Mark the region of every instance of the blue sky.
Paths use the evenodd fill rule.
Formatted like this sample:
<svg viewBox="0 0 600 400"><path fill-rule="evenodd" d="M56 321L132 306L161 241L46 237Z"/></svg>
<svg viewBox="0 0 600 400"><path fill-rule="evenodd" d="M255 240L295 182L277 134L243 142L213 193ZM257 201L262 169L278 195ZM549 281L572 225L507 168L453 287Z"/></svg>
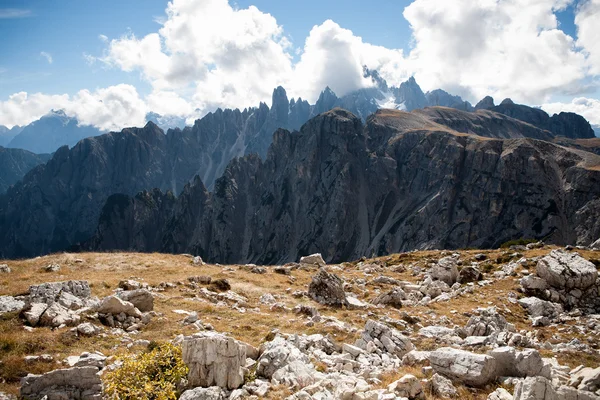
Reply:
<svg viewBox="0 0 600 400"><path fill-rule="evenodd" d="M439 87L473 102L490 93L499 101L508 96L523 104L538 105L551 113L563 110L579 112L600 126L600 51L596 24L600 16L600 0L517 0L375 0L368 2L333 0L280 1L276 0L173 0L173 15L167 17L168 0L0 0L0 108L0 125L25 124L53 108L63 108L86 122L107 129L141 123L148 110L192 119L218 107L245 107L269 100L273 86L283 84L291 95L314 100L326 85L340 94L368 85L360 74L362 64L379 70L392 85L414 75L425 91Z"/></svg>

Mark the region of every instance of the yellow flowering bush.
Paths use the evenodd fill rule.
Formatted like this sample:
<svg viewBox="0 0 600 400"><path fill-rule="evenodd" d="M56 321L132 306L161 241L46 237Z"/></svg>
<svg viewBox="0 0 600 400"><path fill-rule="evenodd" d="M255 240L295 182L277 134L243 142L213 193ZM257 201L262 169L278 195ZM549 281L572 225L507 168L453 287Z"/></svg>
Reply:
<svg viewBox="0 0 600 400"><path fill-rule="evenodd" d="M103 377L105 395L110 399L117 400L176 400L178 395L177 384L188 374L188 369L182 359L181 348L170 343L165 343L154 346L149 351L136 355L121 356L118 360L123 364L114 370L106 372Z"/></svg>

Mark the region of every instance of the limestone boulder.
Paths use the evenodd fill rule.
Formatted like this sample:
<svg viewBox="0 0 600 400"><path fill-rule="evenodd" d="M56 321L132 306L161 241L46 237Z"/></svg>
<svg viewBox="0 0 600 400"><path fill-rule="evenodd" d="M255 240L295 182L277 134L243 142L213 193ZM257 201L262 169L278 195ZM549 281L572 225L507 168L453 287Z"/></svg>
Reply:
<svg viewBox="0 0 600 400"><path fill-rule="evenodd" d="M458 281L459 273L457 266L457 260L453 257L444 257L437 262L437 264L432 267L431 273L430 273L433 279L440 280L451 286Z"/></svg>
<svg viewBox="0 0 600 400"><path fill-rule="evenodd" d="M560 250L553 250L549 254L538 261L536 272L538 276L546 281L551 286L556 288L569 290L574 289L584 290L595 284L598 276L598 272L594 264L577 254Z"/></svg>
<svg viewBox="0 0 600 400"><path fill-rule="evenodd" d="M0 315L7 313L14 312L20 312L25 306L25 302L21 300L15 298L11 296L0 296Z"/></svg>
<svg viewBox="0 0 600 400"><path fill-rule="evenodd" d="M133 304L136 308L142 312L148 312L154 310L154 297L151 292L145 289L138 289L136 290L125 291L118 293L118 297L124 300Z"/></svg>
<svg viewBox="0 0 600 400"><path fill-rule="evenodd" d="M47 400L102 400L102 383L98 372L98 368L91 366L55 370L42 375L35 375L29 374L21 380L20 397L25 400L39 400L43 398Z"/></svg>
<svg viewBox="0 0 600 400"><path fill-rule="evenodd" d="M488 355L478 354L452 348L440 348L430 353L429 360L435 372L440 374L454 381L462 382L467 385L478 387L484 386L497 378L497 364L495 359Z"/></svg>
<svg viewBox="0 0 600 400"><path fill-rule="evenodd" d="M246 346L232 338L215 332L204 332L184 339L182 346L182 359L189 368L188 381L192 387L206 387L216 386L225 389L231 390L239 388L244 382L244 367L246 359Z"/></svg>
<svg viewBox="0 0 600 400"><path fill-rule="evenodd" d="M312 278L308 291L309 297L320 304L332 306L348 306L348 301L344 291L342 279L338 276L323 269L320 269Z"/></svg>
<svg viewBox="0 0 600 400"><path fill-rule="evenodd" d="M316 253L311 255L302 257L300 259L300 264L316 265L316 266L320 267L324 267L326 264L321 254L320 253Z"/></svg>

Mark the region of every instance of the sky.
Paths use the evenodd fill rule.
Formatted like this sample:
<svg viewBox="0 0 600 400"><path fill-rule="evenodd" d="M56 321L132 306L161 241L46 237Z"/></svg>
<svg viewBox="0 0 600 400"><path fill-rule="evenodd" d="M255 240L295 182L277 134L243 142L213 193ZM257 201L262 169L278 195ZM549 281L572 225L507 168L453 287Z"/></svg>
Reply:
<svg viewBox="0 0 600 400"><path fill-rule="evenodd" d="M282 84L290 97L301 97L313 103L327 85L340 96L373 83L362 76L362 65L377 70L393 86L413 75L424 91L440 88L474 103L489 94L499 102L508 96L518 103L539 106L551 114L567 110L580 113L597 127L600 123L600 0L372 0L368 2L333 0L282 1L278 0L85 0L0 0L0 126L26 125L53 109L63 109L82 123L109 130L144 124L147 112L184 117L191 121L218 107L247 107L269 102L273 88Z"/></svg>

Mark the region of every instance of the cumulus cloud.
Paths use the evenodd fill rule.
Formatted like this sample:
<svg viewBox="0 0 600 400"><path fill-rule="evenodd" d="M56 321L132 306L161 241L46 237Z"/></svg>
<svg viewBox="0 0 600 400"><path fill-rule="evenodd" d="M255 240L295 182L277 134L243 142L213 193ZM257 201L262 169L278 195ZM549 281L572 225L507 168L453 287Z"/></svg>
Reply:
<svg viewBox="0 0 600 400"><path fill-rule="evenodd" d="M576 49L574 40L558 28L558 22L554 12L564 8L571 1L563 0L507 0L503 1L485 0L447 0L442 2L430 0L416 0L404 10L404 15L411 25L415 41L415 47L410 54L410 60L417 79L427 89L442 87L461 93L474 101L489 94L499 98L512 97L528 103L542 102L552 94L568 90L586 76L585 55Z"/></svg>
<svg viewBox="0 0 600 400"><path fill-rule="evenodd" d="M600 128L600 100L581 97L573 99L570 103L557 102L544 104L540 107L551 115L562 111L569 112L573 112L581 115L597 128ZM596 132L600 134L600 131Z"/></svg>
<svg viewBox="0 0 600 400"><path fill-rule="evenodd" d="M93 125L103 130L118 130L130 126L142 126L145 122L145 117L147 110L144 102L139 96L134 86L122 84L91 92L87 90L82 90L72 97L67 95L48 95L40 93L30 94L22 92L11 95L7 101L0 102L0 125L11 127L15 125L26 125L38 119L53 109L64 109L67 115L77 117L80 124L85 125Z"/></svg>
<svg viewBox="0 0 600 400"><path fill-rule="evenodd" d="M50 65L51 64L53 63L53 59L50 53L43 51L41 53L40 51L40 56L44 57Z"/></svg>
<svg viewBox="0 0 600 400"><path fill-rule="evenodd" d="M588 66L590 69L590 73L597 75L600 74L600 30L598 26L600 19L600 0L584 0L578 7L575 18L575 23L578 28L578 36L577 45L582 47L588 55Z"/></svg>
<svg viewBox="0 0 600 400"><path fill-rule="evenodd" d="M108 64L117 66L125 71L140 71L143 77L148 80L156 91L173 90L193 90L195 107L212 108L216 106L233 107L243 107L267 98L275 86L284 83L291 70L290 55L286 52L289 42L274 17L251 6L247 9L235 9L225 0L172 0L166 10L167 18L158 32L138 38L132 34L110 41L108 52L102 60Z"/></svg>

